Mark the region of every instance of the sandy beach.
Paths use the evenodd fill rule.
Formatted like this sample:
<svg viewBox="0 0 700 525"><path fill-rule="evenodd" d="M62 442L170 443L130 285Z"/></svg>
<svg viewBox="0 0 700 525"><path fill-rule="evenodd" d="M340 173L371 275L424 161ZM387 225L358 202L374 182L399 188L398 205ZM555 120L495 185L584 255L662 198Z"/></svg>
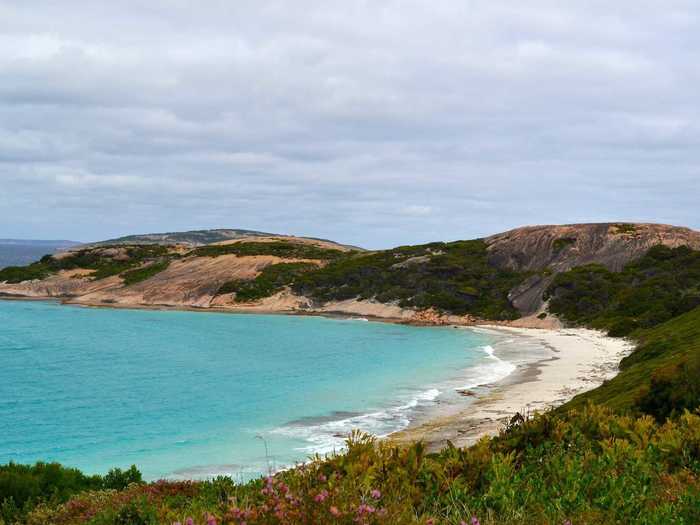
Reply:
<svg viewBox="0 0 700 525"><path fill-rule="evenodd" d="M619 361L632 350L633 345L626 340L607 337L601 332L585 329L564 329L552 330L525 328L483 326L479 328L511 334L518 337L534 338L551 352L552 356L521 367L504 380L496 384L485 394L465 403L465 409L442 414L439 408L428 420L411 426L390 436L391 441L399 444L422 440L432 452L446 446L448 440L457 446L469 446L483 436L496 434L516 413L529 414L561 405L578 394L594 388L617 374Z"/></svg>

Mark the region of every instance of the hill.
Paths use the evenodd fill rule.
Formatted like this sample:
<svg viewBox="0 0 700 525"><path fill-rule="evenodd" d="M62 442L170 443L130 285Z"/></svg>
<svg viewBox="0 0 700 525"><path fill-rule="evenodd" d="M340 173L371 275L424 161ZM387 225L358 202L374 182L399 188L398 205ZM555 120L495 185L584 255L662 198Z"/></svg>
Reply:
<svg viewBox="0 0 700 525"><path fill-rule="evenodd" d="M125 236L93 243L92 246L98 246L118 244L172 244L203 245L230 240L256 236L270 236L275 234L252 230L240 229L211 229L207 230L196 230L181 232L174 232L141 234Z"/></svg>
<svg viewBox="0 0 700 525"><path fill-rule="evenodd" d="M509 322L522 317L530 325L553 322L546 317L547 291L559 274L594 263L610 273L619 273L628 262L638 259L654 246L700 248L700 232L666 225L610 223L521 228L482 239L446 243L440 242L368 252L324 240L264 234L247 230L214 230L126 237L82 248L67 258L55 258L24 268L10 268L0 272L0 293L19 296L54 297L82 304L126 306L165 306L267 311L335 312L427 323L472 323L480 319ZM161 247L157 252L145 250L148 245Z"/></svg>

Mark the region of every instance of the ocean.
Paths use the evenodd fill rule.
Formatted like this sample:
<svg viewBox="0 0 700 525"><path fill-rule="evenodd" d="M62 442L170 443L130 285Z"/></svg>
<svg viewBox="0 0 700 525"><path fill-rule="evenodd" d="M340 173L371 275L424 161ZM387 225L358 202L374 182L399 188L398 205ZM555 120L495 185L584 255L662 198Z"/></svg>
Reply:
<svg viewBox="0 0 700 525"><path fill-rule="evenodd" d="M453 402L456 389L477 387L500 380L515 370L515 363L498 355L505 338L494 332L444 327L418 327L372 322L361 319L87 308L32 301L0 301L0 462L57 461L90 473L104 473L111 468L136 464L146 478L200 479L225 474L241 481L303 461L313 454L341 450L347 433L356 428L382 437L402 428L441 402Z"/></svg>

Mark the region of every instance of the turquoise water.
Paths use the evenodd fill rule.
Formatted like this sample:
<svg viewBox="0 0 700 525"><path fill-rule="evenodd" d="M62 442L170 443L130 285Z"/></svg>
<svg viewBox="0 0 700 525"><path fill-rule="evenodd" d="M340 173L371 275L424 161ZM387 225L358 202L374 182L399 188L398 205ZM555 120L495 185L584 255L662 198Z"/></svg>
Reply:
<svg viewBox="0 0 700 525"><path fill-rule="evenodd" d="M508 373L503 362L490 355L491 335L447 328L423 328L350 320L306 317L78 308L43 302L0 301L0 462L57 461L95 473L136 464L147 478L172 477L196 478L225 473L243 479L307 458L312 452L326 452L340 447L346 432L356 427L381 435L405 427L416 412L439 399L448 384L457 384L472 371L484 382Z"/></svg>

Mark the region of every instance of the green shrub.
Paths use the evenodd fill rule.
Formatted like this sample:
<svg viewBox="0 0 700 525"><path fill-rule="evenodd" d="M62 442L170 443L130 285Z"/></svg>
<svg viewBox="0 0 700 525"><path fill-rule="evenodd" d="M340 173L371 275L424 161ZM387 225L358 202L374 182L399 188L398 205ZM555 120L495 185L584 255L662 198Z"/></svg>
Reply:
<svg viewBox="0 0 700 525"><path fill-rule="evenodd" d="M561 238L554 240L552 248L555 253L559 253L568 247L576 243L577 238L565 237L566 238Z"/></svg>
<svg viewBox="0 0 700 525"><path fill-rule="evenodd" d="M43 279L62 270L85 269L94 270L91 276L94 280L100 280L123 272L141 265L146 261L167 255L169 250L168 246L152 245L139 245L137 246L123 246L117 247L124 250L124 256L119 258L112 256L109 248L91 248L79 250L57 257L46 255L36 262L24 267L11 267L0 270L0 282L18 283L29 280ZM118 249L115 247L110 250Z"/></svg>
<svg viewBox="0 0 700 525"><path fill-rule="evenodd" d="M168 268L170 264L170 260L164 260L152 263L137 269L127 271L122 274L122 278L125 285L128 286L147 280Z"/></svg>
<svg viewBox="0 0 700 525"><path fill-rule="evenodd" d="M580 408L589 402L603 404L621 412L650 414L660 420L679 413L686 409L694 410L700 407L700 307L650 329L640 329L632 332L638 344L635 350L621 361L619 374L598 388L578 396L559 409Z"/></svg>
<svg viewBox="0 0 700 525"><path fill-rule="evenodd" d="M301 275L292 285L294 291L322 303L356 298L366 300L373 299L382 302L394 302L401 306L421 309L434 308L444 312L458 314L470 314L488 319L511 319L519 317L508 298L509 291L523 280L527 274L498 269L490 263L485 243L479 240L400 247L383 251L350 255L331 262L326 267Z"/></svg>
<svg viewBox="0 0 700 525"><path fill-rule="evenodd" d="M249 302L259 300L272 295L293 282L295 278L304 273L316 269L318 265L311 263L279 263L265 267L255 279L251 280L235 280L224 283L218 290L217 295L235 293L235 300L238 302Z"/></svg>
<svg viewBox="0 0 700 525"><path fill-rule="evenodd" d="M12 464L0 465L0 518L10 525L25 515L40 503L60 504L66 501L73 495L84 491L110 489L122 490L132 483L142 483L141 474L135 466L125 471L113 469L105 476L88 476L76 469L64 467L57 463L47 463L39 462L33 465Z"/></svg>
<svg viewBox="0 0 700 525"><path fill-rule="evenodd" d="M346 453L315 459L301 467L239 485L226 478L192 483L162 481L146 485L132 485L121 491L89 492L75 496L67 505L38 508L29 516L28 523L115 525L185 522L188 516L198 525L211 521L231 525L277 525L323 523L343 525L372 524L457 525L477 516L483 525L563 524L568 519L574 524L600 525L614 523L656 524L660 523L700 523L700 415L685 413L660 425L651 417L620 416L605 408L590 406L556 415L548 412L527 420L520 418L494 438L482 440L468 449L449 446L437 454L428 454L421 442L400 448L359 433L351 435Z"/></svg>
<svg viewBox="0 0 700 525"><path fill-rule="evenodd" d="M322 248L312 244L284 241L277 242L241 242L219 245L209 245L196 248L188 254L203 257L216 257L231 254L242 256L250 256L269 255L284 258L330 260L341 258L348 253L335 249Z"/></svg>
<svg viewBox="0 0 700 525"><path fill-rule="evenodd" d="M683 247L673 249L660 245L651 248L641 259L627 264L621 272L612 272L600 265L589 265L575 268L557 275L545 293L545 299L549 299L549 311L572 323L606 329L614 336L626 336L632 334L635 330L657 326L700 305L700 252Z"/></svg>

